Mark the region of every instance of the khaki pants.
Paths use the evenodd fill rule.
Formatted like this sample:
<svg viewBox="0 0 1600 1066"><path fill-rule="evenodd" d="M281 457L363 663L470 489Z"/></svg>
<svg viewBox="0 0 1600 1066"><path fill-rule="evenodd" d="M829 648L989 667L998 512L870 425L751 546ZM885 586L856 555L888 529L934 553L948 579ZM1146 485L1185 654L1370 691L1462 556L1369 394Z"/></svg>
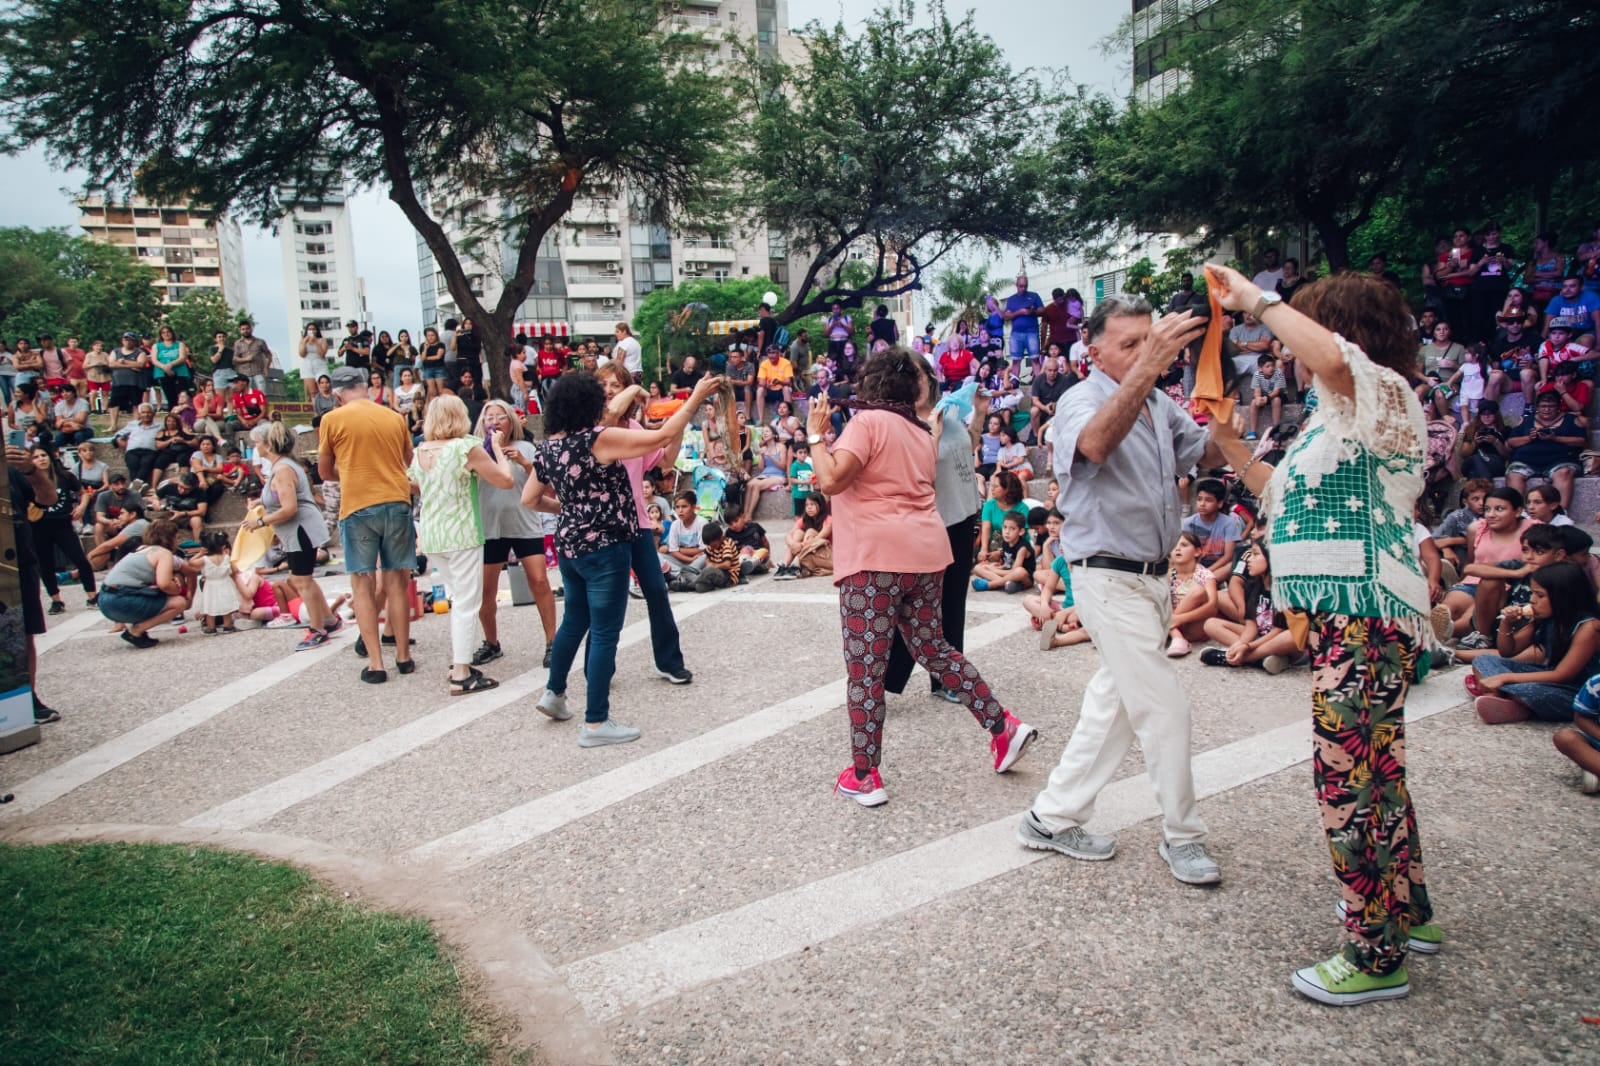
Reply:
<svg viewBox="0 0 1600 1066"><path fill-rule="evenodd" d="M1073 565L1069 574L1078 615L1100 656L1102 665L1087 686L1079 720L1060 762L1032 806L1033 812L1051 832L1090 821L1099 792L1112 780L1137 736L1163 817L1164 836L1171 846L1205 841L1206 828L1197 811L1190 758L1191 715L1187 699L1165 647L1171 612L1168 579Z"/></svg>

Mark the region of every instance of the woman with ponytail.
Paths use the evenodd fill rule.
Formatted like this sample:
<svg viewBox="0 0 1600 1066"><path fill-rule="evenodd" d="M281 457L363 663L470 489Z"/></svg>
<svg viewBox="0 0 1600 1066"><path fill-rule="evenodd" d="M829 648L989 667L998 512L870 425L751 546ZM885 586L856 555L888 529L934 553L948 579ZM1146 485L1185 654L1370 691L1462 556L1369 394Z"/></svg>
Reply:
<svg viewBox="0 0 1600 1066"><path fill-rule="evenodd" d="M896 346L871 356L860 371L857 398L842 403L855 411L831 452L821 446L833 412L828 399L819 396L808 414L809 437L817 487L829 497L833 510L833 567L840 600L853 762L837 778L835 790L867 807L887 801L879 771L885 713L884 680L897 630L915 659L990 732L995 772L1007 771L1038 733L1003 708L977 671L944 637L941 601L943 578L953 556L935 502L937 451L927 419L935 399L934 384L923 360L907 348Z"/></svg>

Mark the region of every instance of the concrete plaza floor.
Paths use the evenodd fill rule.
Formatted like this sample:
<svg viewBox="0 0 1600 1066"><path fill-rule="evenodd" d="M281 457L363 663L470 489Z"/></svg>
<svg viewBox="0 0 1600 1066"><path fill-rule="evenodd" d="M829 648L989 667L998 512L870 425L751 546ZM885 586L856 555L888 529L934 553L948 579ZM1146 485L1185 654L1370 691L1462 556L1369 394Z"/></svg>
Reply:
<svg viewBox="0 0 1600 1066"><path fill-rule="evenodd" d="M1411 998L1342 1012L1305 1001L1289 988L1289 971L1328 955L1340 942L1333 883L1311 789L1308 678L1178 665L1194 704L1197 782L1225 883L1201 890L1174 881L1156 854L1160 830L1137 750L1103 798L1094 825L1119 835L1116 860L1092 865L1021 849L1012 832L1068 739L1097 654L1089 646L1042 653L1014 597L974 596L967 626L970 654L1007 704L1044 734L1011 774L993 774L984 733L963 710L929 698L920 672L907 696L892 698L883 772L891 802L866 811L828 791L849 756L835 600L825 581L756 584L706 596L674 595L693 685L674 687L652 675L643 605L632 600L613 693L613 716L645 730L638 744L580 750L576 722L552 723L534 711L542 638L533 609L499 606L505 658L486 669L501 689L454 700L445 691L448 622L432 616L416 623L418 673L366 687L347 634L315 653L290 654L298 631L249 631L217 638L165 629L151 652L129 649L74 595L42 645L40 692L66 715L37 746L0 758L0 781L18 800L0 811L0 835L97 822L286 835L402 868L528 938L548 961L620 1063L1501 1062L1600 1062L1600 962L1593 840L1599 808L1551 746L1546 725L1483 726L1451 671L1414 690L1407 750L1431 888L1447 940L1441 955L1413 960ZM570 690L581 713L581 676Z"/></svg>

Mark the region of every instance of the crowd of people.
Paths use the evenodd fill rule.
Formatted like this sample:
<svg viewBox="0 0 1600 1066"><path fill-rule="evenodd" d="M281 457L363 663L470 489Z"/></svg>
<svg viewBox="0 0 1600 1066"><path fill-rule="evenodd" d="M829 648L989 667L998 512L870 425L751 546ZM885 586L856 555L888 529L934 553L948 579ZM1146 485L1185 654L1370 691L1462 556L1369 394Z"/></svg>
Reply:
<svg viewBox="0 0 1600 1066"><path fill-rule="evenodd" d="M1217 669L1310 670L1318 799L1342 891L1345 947L1292 977L1302 994L1338 1006L1407 994L1406 954L1441 948L1404 771L1404 705L1408 687L1451 658L1471 664L1466 685L1484 722L1563 721L1555 745L1582 770L1584 791L1600 791L1600 616L1590 538L1568 518L1575 450L1587 448L1599 239L1573 274L1542 238L1525 273L1489 226L1480 241L1461 233L1430 267L1429 305L1413 316L1383 264L1314 281L1270 252L1256 277L1208 265L1207 288L1227 318L1208 340L1209 308L1187 277L1159 320L1140 297L1113 295L1087 313L1077 292L1033 295L1024 276L976 328L905 339L880 307L859 339L854 317L836 305L815 353L804 330L790 339L763 306L755 328L704 360L686 357L666 381L644 381L637 341L619 323L614 347L514 344L511 403L488 398L470 321L374 339L352 322L338 348L309 328L297 351L314 382L316 458L296 456L300 435L272 415L254 371L265 346L248 330L213 341L214 376L198 380L187 347L166 329L147 348L130 333L108 360L112 427L133 479L100 463L67 349L50 364L66 376L17 381L7 448L27 607L29 568L60 609L59 579L74 577L133 647L151 648L153 628L193 611L208 632L234 631L242 620L304 631L298 649L323 647L347 622L316 582L316 566L336 552L348 576L364 683L416 672L410 626L416 576L432 568L450 612L449 695L495 688L483 668L502 657L493 591L505 566L521 566L539 613L548 676L536 710L567 721L571 666L584 654L583 747L634 742L642 730L611 718L610 690L628 597L646 600L656 675L690 684L668 593L734 588L756 577L830 576L838 590L851 759L832 787L863 807L884 804L885 691L903 692L915 664L925 668L933 696L965 707L988 733L993 770L1006 773L1038 738L962 654L967 597L1016 595L1044 651L1092 643L1100 661L1062 759L1017 829L1022 844L1096 862L1114 857L1116 841L1086 830L1097 797L1139 738L1162 811L1161 855L1180 882L1219 883L1190 772L1188 703L1172 661L1192 653ZM1516 431L1499 426L1495 390L1516 381L1531 407ZM240 530L215 530L208 509L231 490L253 507ZM756 520L767 494L787 501L781 539ZM261 565L229 556L246 533L273 541ZM1216 375L1240 413L1190 397ZM1429 503L1453 493L1464 471L1459 506L1429 530ZM1527 336L1528 345L1473 362L1473 349ZM35 590L29 632L43 631L43 598Z"/></svg>

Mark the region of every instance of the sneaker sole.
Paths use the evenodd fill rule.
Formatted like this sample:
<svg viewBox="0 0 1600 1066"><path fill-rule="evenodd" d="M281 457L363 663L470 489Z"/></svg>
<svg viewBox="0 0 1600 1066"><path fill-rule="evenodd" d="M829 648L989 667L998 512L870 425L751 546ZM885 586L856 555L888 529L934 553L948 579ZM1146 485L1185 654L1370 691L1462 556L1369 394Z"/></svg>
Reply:
<svg viewBox="0 0 1600 1066"><path fill-rule="evenodd" d="M563 709L559 712L553 709L548 709L542 706L536 704L536 710L550 719L556 721L563 721L570 720L572 713L569 709Z"/></svg>
<svg viewBox="0 0 1600 1066"><path fill-rule="evenodd" d="M692 677L679 678L665 671L658 669L652 670L656 676L669 682L676 685L683 685L692 683Z"/></svg>
<svg viewBox="0 0 1600 1066"><path fill-rule="evenodd" d="M1405 984L1391 988L1377 989L1359 993L1333 993L1303 978L1296 972L1292 977L1293 987L1303 995L1318 1002L1334 1007L1355 1006L1370 1002L1406 998L1409 994L1409 985Z"/></svg>
<svg viewBox="0 0 1600 1066"><path fill-rule="evenodd" d="M1415 938L1408 938L1408 951L1423 954L1439 954L1442 948L1442 942L1423 941ZM1336 916L1343 922L1347 915L1346 903L1341 898L1335 905Z"/></svg>
<svg viewBox="0 0 1600 1066"><path fill-rule="evenodd" d="M1031 850L1056 852L1078 860L1091 862L1108 861L1115 857L1116 851L1114 846L1109 853L1101 854L1082 852L1057 843L1029 835L1020 827L1017 833L1018 842Z"/></svg>
<svg viewBox="0 0 1600 1066"><path fill-rule="evenodd" d="M641 739L642 733L627 737L595 737L591 735L591 731L586 728L582 728L578 742L579 747L595 747L629 743Z"/></svg>
<svg viewBox="0 0 1600 1066"><path fill-rule="evenodd" d="M1222 878L1219 870L1212 875L1197 877L1192 877L1180 875L1170 862L1168 850L1164 842L1158 848L1158 856L1167 863L1174 878L1184 884L1201 886L1219 884Z"/></svg>
<svg viewBox="0 0 1600 1066"><path fill-rule="evenodd" d="M888 798L882 788L871 793L861 794L850 792L836 785L835 790L838 794L854 801L864 807L873 807L880 806L886 803Z"/></svg>
<svg viewBox="0 0 1600 1066"><path fill-rule="evenodd" d="M1036 729L1023 723L1019 725L1002 763L996 766L996 773L1005 773L1022 758L1031 744L1039 735Z"/></svg>

